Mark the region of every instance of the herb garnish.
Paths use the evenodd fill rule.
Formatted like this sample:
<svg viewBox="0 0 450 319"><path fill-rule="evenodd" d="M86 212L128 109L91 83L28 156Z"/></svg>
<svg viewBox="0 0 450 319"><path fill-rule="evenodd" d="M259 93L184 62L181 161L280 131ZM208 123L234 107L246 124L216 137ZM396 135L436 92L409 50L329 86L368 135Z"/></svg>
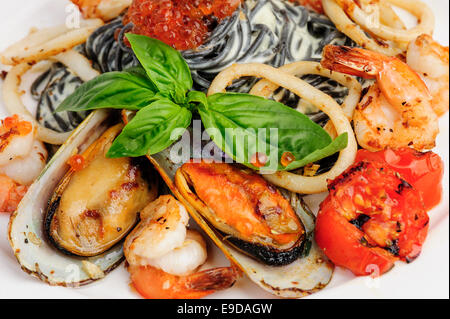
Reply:
<svg viewBox="0 0 450 319"><path fill-rule="evenodd" d="M191 124L192 112L198 112L206 129L211 129L216 133L210 134L212 139L220 148L234 159L254 169L262 169L253 165L249 154L255 154L263 149L269 158L271 154L277 154L279 160L286 151L292 153L296 160L286 167L278 163L278 170L292 170L334 154L347 146L347 133L341 135L333 141L323 129L303 114L281 103L248 94L238 93L219 93L207 97L203 92L191 91L193 83L189 67L178 51L158 40L141 35L125 34L142 66L123 71L105 73L82 85L58 107L56 111L80 111L104 108L124 109L137 111L136 115L126 126L113 143L107 154L110 158L127 157L136 157L155 154L172 145L181 134L171 137L174 128L186 128ZM268 136L257 134L259 128L269 130L274 128L278 130L278 142L273 144ZM233 129L244 137L249 137L257 143L246 143L244 138L226 138L226 129Z"/></svg>

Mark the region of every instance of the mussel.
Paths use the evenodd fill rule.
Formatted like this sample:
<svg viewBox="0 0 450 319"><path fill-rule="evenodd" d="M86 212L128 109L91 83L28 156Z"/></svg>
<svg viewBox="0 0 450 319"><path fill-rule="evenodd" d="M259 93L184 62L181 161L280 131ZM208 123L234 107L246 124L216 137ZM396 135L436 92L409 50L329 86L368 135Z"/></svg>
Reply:
<svg viewBox="0 0 450 319"><path fill-rule="evenodd" d="M105 156L115 138L123 128L123 124L118 124L110 128L83 153L82 158L84 167L77 171L69 170L57 187L49 203L45 219L45 229L47 234L56 247L65 252L80 256L95 256L106 251L125 237L137 222L138 212L157 197L157 188L146 180L142 173L140 166L145 166L145 162L140 164L137 159L125 158L118 158L112 159Z"/></svg>
<svg viewBox="0 0 450 319"><path fill-rule="evenodd" d="M171 191L186 208L195 221L232 263L241 269L250 280L265 290L277 296L288 298L297 298L311 294L323 288L330 282L335 267L326 257L313 240L315 218L299 194L293 193L283 189L277 189L288 202L300 219L303 226L304 234L299 231L292 237L300 239L290 241L295 244L289 247L282 245L275 248L255 242L250 243L251 249L245 249L241 242L237 244L231 239L240 240L236 232L231 236L229 232L218 229L219 223L212 224L203 210L208 207L189 186L188 181L180 169L186 162L190 164L191 160L179 160L179 156L173 156L181 149L192 154L201 154L204 160L222 160L212 154L221 154L220 150L215 146L210 157L202 151L202 145L190 142L189 136L193 133L189 128L183 137L171 147L149 158ZM276 252L281 257L283 253L283 247L292 259L284 265L280 264L276 266L270 265L254 254L269 251L272 255ZM179 188L175 182L177 173L186 184L178 182ZM204 185L210 185L210 176L205 176ZM126 113L124 117L125 122L131 117L132 113ZM220 193L223 187L219 183L215 190ZM248 243L251 236L247 236L243 242ZM204 145L211 145L212 141L206 140ZM300 249L301 253L297 255L296 249ZM283 257L283 261L289 260Z"/></svg>
<svg viewBox="0 0 450 319"><path fill-rule="evenodd" d="M246 254L268 265L279 266L290 264L298 258L303 252L306 232L303 223L290 204L277 188L270 184L259 175L248 169L225 163L215 163L211 161L204 161L198 162L192 161L180 167L175 176L175 183L180 192L209 223L223 234L228 242Z"/></svg>
<svg viewBox="0 0 450 319"><path fill-rule="evenodd" d="M67 141L59 149L46 166L41 174L31 186L15 212L11 217L8 230L10 244L18 261L24 271L52 285L57 285L75 287L87 284L102 278L123 261L123 246L121 241L137 221L137 212L157 195L156 177L145 171L141 173L136 169L141 165L128 159L110 164L102 155L121 127L114 126L118 119L110 111L98 110L91 113L77 128ZM90 200L79 201L81 215L77 214L77 210L72 210L74 218L85 218L88 223L84 226L92 225L93 237L83 227L75 232L69 225L63 225L66 212L65 196L75 204L81 193ZM67 161L77 152L86 159L85 168L78 172L70 172ZM108 195L118 195L111 190L116 190L116 185L132 189L132 192L125 191L117 197L120 202L114 202ZM90 183L82 184L83 174L90 176ZM99 220L103 222L104 233L99 232ZM96 210L104 216L96 219ZM85 238L83 242L77 237L77 233ZM151 176L146 182L143 176ZM133 181L141 186L137 189ZM114 175L114 170L122 172ZM108 218L107 212L112 213ZM85 209L92 210L86 213Z"/></svg>

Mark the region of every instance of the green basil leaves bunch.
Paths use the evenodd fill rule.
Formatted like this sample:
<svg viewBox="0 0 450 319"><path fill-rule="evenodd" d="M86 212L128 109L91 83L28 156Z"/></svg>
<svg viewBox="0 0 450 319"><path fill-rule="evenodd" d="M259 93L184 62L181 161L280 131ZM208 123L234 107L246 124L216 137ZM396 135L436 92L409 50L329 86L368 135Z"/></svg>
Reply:
<svg viewBox="0 0 450 319"><path fill-rule="evenodd" d="M343 134L333 141L323 129L303 114L275 101L247 94L237 93L223 93L206 96L203 92L191 91L193 83L189 67L178 51L158 40L141 35L127 34L126 36L141 66L118 72L105 73L82 85L58 107L56 111L81 111L105 108L124 109L137 111L136 115L125 127L113 143L107 154L110 158L127 157L136 157L155 154L169 147L183 134L179 128L186 129L191 123L193 112L198 112L206 129L214 142L233 159L254 169L260 168L253 165L252 154L265 153L270 159L273 154L277 160L276 166L278 170L292 170L334 154L347 146L347 135ZM287 152L291 153L295 160L285 167L277 161ZM275 142L269 134L259 134L275 128L277 138ZM226 134L231 128L233 135ZM175 137L171 132L178 132Z"/></svg>

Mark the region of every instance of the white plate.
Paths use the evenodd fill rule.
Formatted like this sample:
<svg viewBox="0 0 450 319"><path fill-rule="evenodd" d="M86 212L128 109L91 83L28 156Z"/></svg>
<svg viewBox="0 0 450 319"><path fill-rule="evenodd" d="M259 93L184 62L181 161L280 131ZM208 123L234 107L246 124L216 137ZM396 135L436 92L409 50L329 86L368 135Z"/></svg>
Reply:
<svg viewBox="0 0 450 319"><path fill-rule="evenodd" d="M342 268L337 268L332 281L326 288L307 298L449 298L449 199L448 195L449 165L449 119L448 113L441 120L441 132L438 138L436 152L445 160L444 189L445 193L442 203L429 214L431 218L430 231L421 256L411 264L400 263L391 271L378 279L358 278ZM88 286L76 289L51 287L28 275L20 269L7 240L7 226L9 217L4 213L0 217L0 298L134 298L139 297L129 289L129 276L122 265L103 280ZM69 1L57 0L20 0L8 1L2 0L0 6L0 51L26 35L31 27L43 27L63 24L67 15L65 8ZM449 45L449 2L440 0L426 0L436 14L436 30L434 36L441 44ZM274 297L246 279L242 279L232 289L214 294L210 298L270 298ZM226 265L227 261L221 254L215 251L212 263ZM6 113L2 101L0 91L0 117L4 117ZM26 96L23 101L33 109L33 101ZM7 68L0 64L0 71ZM29 80L24 83L25 89L29 84Z"/></svg>

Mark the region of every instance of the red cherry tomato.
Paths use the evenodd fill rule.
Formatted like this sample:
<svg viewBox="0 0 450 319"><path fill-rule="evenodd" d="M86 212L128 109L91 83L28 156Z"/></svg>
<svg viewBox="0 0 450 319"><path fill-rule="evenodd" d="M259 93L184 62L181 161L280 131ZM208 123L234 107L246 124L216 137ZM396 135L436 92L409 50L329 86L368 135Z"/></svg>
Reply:
<svg viewBox="0 0 450 319"><path fill-rule="evenodd" d="M425 205L425 209L428 211L440 203L442 196L442 180L444 169L444 165L442 159L436 154L432 152L421 153L410 148L402 148L397 150L389 149L377 152L372 152L365 150L358 151L356 162L364 160L379 162L386 166L391 168L400 173L403 178L416 189L420 192Z"/></svg>
<svg viewBox="0 0 450 319"><path fill-rule="evenodd" d="M316 224L315 238L319 246L324 252L335 264L349 269L356 275L381 275L393 267L396 260L413 261L420 253L421 247L427 235L429 219L423 205L423 201L416 190L395 171L377 162L371 162L364 161L356 164L349 169L329 184L330 194L321 205Z"/></svg>

